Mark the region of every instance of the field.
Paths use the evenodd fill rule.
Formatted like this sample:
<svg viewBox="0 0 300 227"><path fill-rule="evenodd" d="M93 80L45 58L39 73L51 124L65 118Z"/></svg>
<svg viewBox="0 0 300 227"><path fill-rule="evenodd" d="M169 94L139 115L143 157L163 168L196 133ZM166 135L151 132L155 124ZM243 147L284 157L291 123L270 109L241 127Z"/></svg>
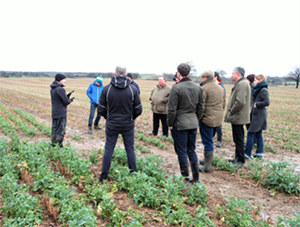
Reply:
<svg viewBox="0 0 300 227"><path fill-rule="evenodd" d="M223 123L223 147L215 149L214 173L200 173L200 184L184 185L171 138L155 137L147 135L152 129L152 114L149 98L150 92L156 85L157 81L136 80L141 89L141 98L143 106L143 114L136 120L135 137L135 145L138 161L138 173L130 177L126 165L126 157L121 138L119 138L108 183L101 186L96 183L101 171L105 134L104 130L94 131L92 135L87 134L90 103L85 91L93 80L89 79L68 79L65 88L67 92L74 90L75 101L68 106L67 131L64 142L66 148L61 150L49 147L50 138L51 114L50 85L53 79L45 78L0 78L0 120L1 124L0 139L0 203L1 207L0 220L6 226L22 226L21 219L40 226L167 226L276 226L281 217L290 224L300 222L300 161L300 90L289 86L269 87L271 105L268 109L269 130L263 132L265 143L265 155L263 160L248 160L244 168L236 169L224 160L235 157L230 124ZM199 158L203 158L203 147L198 133L196 151ZM30 199L27 206L12 200L16 197L20 201ZM232 85L226 85L227 103ZM101 118L99 125L105 129L105 119ZM169 81L167 85L172 86L174 81ZM108 84L109 80L104 80L104 84ZM20 223L15 225L7 223Z"/></svg>

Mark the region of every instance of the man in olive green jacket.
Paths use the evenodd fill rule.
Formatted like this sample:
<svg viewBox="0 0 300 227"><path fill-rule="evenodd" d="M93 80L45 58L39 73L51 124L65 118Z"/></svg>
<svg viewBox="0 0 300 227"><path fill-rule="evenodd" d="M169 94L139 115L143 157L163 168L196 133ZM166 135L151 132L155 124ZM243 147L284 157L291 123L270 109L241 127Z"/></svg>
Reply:
<svg viewBox="0 0 300 227"><path fill-rule="evenodd" d="M204 147L204 160L203 162L204 166L199 166L199 171L210 172L214 171L213 166L212 168L214 145L213 138L217 129L221 125L223 118L223 113L225 106L225 96L224 89L220 86L214 81L214 72L209 70L204 72L200 76L202 77L202 81L200 85L203 89L204 111L202 116L199 122L200 133ZM201 159L199 164L202 164Z"/></svg>
<svg viewBox="0 0 300 227"><path fill-rule="evenodd" d="M168 110L167 121L171 131L174 142L174 148L176 153L177 153L182 176L187 180L189 180L189 166L187 156L189 157L193 178L189 181L195 182L199 182L199 178L198 159L195 150L198 124L203 111L203 91L201 87L189 79L190 67L188 64L182 63L177 68L177 74L180 80L180 82L174 85L171 90L168 105Z"/></svg>
<svg viewBox="0 0 300 227"><path fill-rule="evenodd" d="M244 68L240 67L236 67L233 71L232 76L233 79L236 83L232 89L224 121L232 124L232 129L233 139L236 147L235 152L235 158L228 161L233 163L238 167L243 167L245 162L244 153L244 130L243 125L250 123L250 117L251 93L251 89L248 81L244 78L245 72Z"/></svg>
<svg viewBox="0 0 300 227"><path fill-rule="evenodd" d="M167 85L166 84L166 80L164 76L160 76L159 79L159 83L152 91L149 100L152 101L151 103L153 114L153 131L148 134L153 135L157 135L159 127L159 120L161 120L163 131L163 136L164 136L168 137L168 133L169 129L167 123L167 107L168 103L169 95L171 88Z"/></svg>

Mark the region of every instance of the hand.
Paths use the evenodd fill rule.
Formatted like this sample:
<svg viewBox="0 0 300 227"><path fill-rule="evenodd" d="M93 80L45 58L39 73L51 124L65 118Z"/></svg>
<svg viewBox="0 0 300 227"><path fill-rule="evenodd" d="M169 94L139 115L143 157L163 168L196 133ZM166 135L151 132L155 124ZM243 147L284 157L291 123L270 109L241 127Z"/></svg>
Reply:
<svg viewBox="0 0 300 227"><path fill-rule="evenodd" d="M74 91L75 90L71 91L71 92L67 94L68 99Z"/></svg>
<svg viewBox="0 0 300 227"><path fill-rule="evenodd" d="M74 96L72 99L71 97L71 101L72 103L75 98Z"/></svg>
<svg viewBox="0 0 300 227"><path fill-rule="evenodd" d="M254 103L254 108L257 108L256 103Z"/></svg>

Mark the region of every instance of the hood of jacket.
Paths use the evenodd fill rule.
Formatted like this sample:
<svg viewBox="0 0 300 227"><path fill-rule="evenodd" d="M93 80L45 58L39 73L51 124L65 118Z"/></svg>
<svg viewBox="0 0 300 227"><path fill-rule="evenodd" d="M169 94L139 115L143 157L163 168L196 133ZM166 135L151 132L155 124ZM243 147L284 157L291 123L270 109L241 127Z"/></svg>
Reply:
<svg viewBox="0 0 300 227"><path fill-rule="evenodd" d="M112 85L117 88L122 89L123 89L129 86L131 83L128 78L127 76L123 75L119 75L112 77L111 82Z"/></svg>
<svg viewBox="0 0 300 227"><path fill-rule="evenodd" d="M64 87L64 85L63 85L57 81L55 80L56 81L52 81L54 82L49 86L54 89L55 88L61 86L59 87Z"/></svg>
<svg viewBox="0 0 300 227"><path fill-rule="evenodd" d="M99 87L101 87L103 85L102 82L98 82L96 79L93 83L93 85L97 86L96 82L97 83L100 83Z"/></svg>

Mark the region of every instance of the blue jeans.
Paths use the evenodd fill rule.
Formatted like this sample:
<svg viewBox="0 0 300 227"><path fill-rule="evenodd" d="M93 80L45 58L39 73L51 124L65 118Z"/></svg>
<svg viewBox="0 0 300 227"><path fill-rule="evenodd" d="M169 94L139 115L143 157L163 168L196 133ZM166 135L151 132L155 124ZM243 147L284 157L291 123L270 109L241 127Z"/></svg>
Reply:
<svg viewBox="0 0 300 227"><path fill-rule="evenodd" d="M110 130L106 129L105 131L106 135L105 150L103 158L102 173L100 177L102 179L107 179L109 171L114 150L118 137L119 133L120 134L122 135L127 157L128 166L132 173L136 171L136 158L134 150L134 129L128 130L130 131L124 131Z"/></svg>
<svg viewBox="0 0 300 227"><path fill-rule="evenodd" d="M95 126L98 126L101 116L102 115L98 115L97 106L97 104L95 104L91 103L90 110L90 114L88 124L88 126L92 126L94 116L95 112L96 111L97 111L97 115L94 123Z"/></svg>
<svg viewBox="0 0 300 227"><path fill-rule="evenodd" d="M252 133L248 132L247 135L247 139L246 148L244 154L245 152L245 158L250 158L254 143L254 139L256 138L257 142L257 146L256 153L253 155L256 156L262 157L264 154L264 143L262 135L262 131L258 131L260 132Z"/></svg>
<svg viewBox="0 0 300 227"><path fill-rule="evenodd" d="M222 142L222 134L223 136L222 129L222 125L221 125L217 127L216 126L217 140L218 142Z"/></svg>
<svg viewBox="0 0 300 227"><path fill-rule="evenodd" d="M174 149L178 156L178 159L180 166L188 164L187 155L189 158L190 162L192 162L197 163L198 161L197 155L195 151L196 145L196 143L197 129L185 130L179 130L178 131L176 127L171 128L171 132L174 142Z"/></svg>
<svg viewBox="0 0 300 227"><path fill-rule="evenodd" d="M201 121L199 121L200 133L203 145L204 145L204 151L214 151L214 145L213 138L215 134L216 130L216 126L215 128L211 127L208 126Z"/></svg>

